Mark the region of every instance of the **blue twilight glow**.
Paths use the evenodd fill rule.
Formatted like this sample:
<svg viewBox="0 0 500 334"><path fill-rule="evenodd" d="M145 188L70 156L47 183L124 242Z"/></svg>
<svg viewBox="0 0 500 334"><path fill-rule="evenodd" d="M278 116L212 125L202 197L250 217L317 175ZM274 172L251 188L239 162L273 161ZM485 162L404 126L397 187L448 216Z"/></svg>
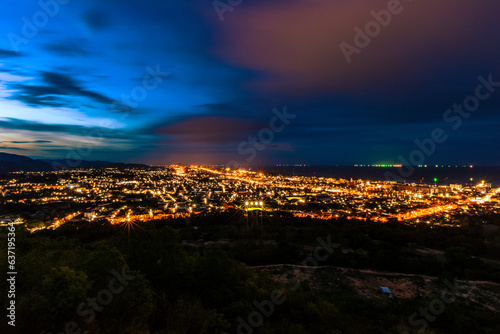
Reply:
<svg viewBox="0 0 500 334"><path fill-rule="evenodd" d="M154 163L225 163L230 160L254 164L274 163L339 164L398 162L398 156L407 156L415 147L415 139L426 139L436 127L445 128L448 138L424 164L500 164L500 157L490 150L500 146L499 125L500 86L455 130L442 118L445 111L474 93L480 75L500 83L500 5L494 1L401 1L401 12L348 63L339 47L342 42L354 43L355 27L363 27L373 18L369 13L387 8L387 1L362 0L351 3L336 0L246 1L223 13L218 13L212 1L104 0L3 0L0 23L0 151L36 157L64 158L84 142L91 144L83 159ZM281 110L284 106L296 116L250 159L249 145L263 128L268 128L275 108Z"/></svg>

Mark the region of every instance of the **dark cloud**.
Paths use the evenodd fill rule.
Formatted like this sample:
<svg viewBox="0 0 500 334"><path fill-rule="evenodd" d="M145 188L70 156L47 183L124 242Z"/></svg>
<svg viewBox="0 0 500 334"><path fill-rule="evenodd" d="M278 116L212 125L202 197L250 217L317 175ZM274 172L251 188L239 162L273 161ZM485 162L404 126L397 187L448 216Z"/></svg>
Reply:
<svg viewBox="0 0 500 334"><path fill-rule="evenodd" d="M199 117L191 117L163 126L158 127L154 133L165 136L181 142L206 143L226 143L230 142L241 141L245 139L245 135L259 130L262 125L256 120L249 118L246 119L214 116L203 116Z"/></svg>
<svg viewBox="0 0 500 334"><path fill-rule="evenodd" d="M500 4L490 1L463 1L459 3L451 0L436 1L426 0L415 2L401 1L402 12L392 16L391 22L370 40L369 44L351 57L352 62L348 63L340 47L342 42L354 45L355 27L365 28L367 23L374 20L370 12L388 8L386 0L333 1L329 0L293 1L285 5L280 2L266 2L238 8L238 13L226 13L224 24L219 26L217 54L231 64L263 74L251 83L255 91L277 94L286 97L297 95L307 96L336 93L343 94L355 93L359 95L372 93L397 95L402 90L406 94L432 83L432 79L447 80L456 86L465 78L498 69L499 45L491 41L500 33L497 17L500 13Z"/></svg>
<svg viewBox="0 0 500 334"><path fill-rule="evenodd" d="M5 128L11 130L25 130L37 132L50 132L67 133L76 135L80 134L89 133L93 130L101 130L101 133L106 134L108 133L116 135L118 134L118 130L111 130L105 129L104 131L96 127L86 127L77 125L55 124L47 124L34 121L30 121L12 118L4 118L7 120L0 120L0 128Z"/></svg>
<svg viewBox="0 0 500 334"><path fill-rule="evenodd" d="M87 98L99 103L111 105L115 101L99 93L88 90L84 88L76 80L65 74L53 72L41 72L42 81L45 85L12 84L10 87L18 91L9 98L21 101L30 106L37 107L57 107L68 106L68 101L60 97L82 97Z"/></svg>
<svg viewBox="0 0 500 334"><path fill-rule="evenodd" d="M34 121L30 121L12 118L4 118L4 120L0 120L0 128L8 129L9 131L16 130L23 130L37 132L64 133L84 137L89 137L89 140L101 140L114 139L118 140L131 141L139 145L143 144L145 145L152 140L157 139L157 135L152 134L148 131L131 131L123 129L116 129L97 127L90 127L78 125L58 124L47 124ZM46 143L50 141L38 140L31 143Z"/></svg>
<svg viewBox="0 0 500 334"><path fill-rule="evenodd" d="M12 51L8 50L0 49L0 57L17 57L22 55L23 54L19 53Z"/></svg>
<svg viewBox="0 0 500 334"><path fill-rule="evenodd" d="M20 84L14 84L10 87L19 91L12 95L11 99L20 101L31 107L62 107L66 104L61 99L52 95L61 95L50 87L44 86L32 86Z"/></svg>
<svg viewBox="0 0 500 334"><path fill-rule="evenodd" d="M52 143L52 141L46 140L36 140L34 141L3 141L3 143L8 143L19 144L36 143Z"/></svg>
<svg viewBox="0 0 500 334"><path fill-rule="evenodd" d="M89 98L101 103L111 103L114 101L99 93L94 92L80 87L79 83L78 83L72 78L64 74L53 72L42 72L42 77L45 82L56 90L57 90L63 93L59 95L69 95L73 94Z"/></svg>
<svg viewBox="0 0 500 334"><path fill-rule="evenodd" d="M0 146L0 149L7 150L27 150L26 148L12 147Z"/></svg>
<svg viewBox="0 0 500 334"><path fill-rule="evenodd" d="M104 29L110 26L109 16L104 13L103 13L102 9L92 9L85 12L82 17L83 22L92 30L95 31L99 31Z"/></svg>
<svg viewBox="0 0 500 334"><path fill-rule="evenodd" d="M56 43L49 43L42 46L47 50L56 54L69 57L82 56L88 56L89 52L84 48L82 40L77 40L76 42L71 40L63 41Z"/></svg>
<svg viewBox="0 0 500 334"><path fill-rule="evenodd" d="M270 101L258 100L251 100L236 100L217 103L205 104L194 107L196 110L205 115L223 116L232 117L247 117L251 115L253 119L265 118L267 114L270 114L275 106Z"/></svg>

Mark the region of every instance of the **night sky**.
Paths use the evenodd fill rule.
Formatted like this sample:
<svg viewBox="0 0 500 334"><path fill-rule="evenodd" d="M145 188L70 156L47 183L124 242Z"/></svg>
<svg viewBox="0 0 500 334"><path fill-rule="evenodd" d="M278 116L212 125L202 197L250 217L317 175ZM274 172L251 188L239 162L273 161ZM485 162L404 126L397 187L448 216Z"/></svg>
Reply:
<svg viewBox="0 0 500 334"><path fill-rule="evenodd" d="M466 117L447 110L467 99L473 104L480 80L500 82L500 3L493 0L401 0L295 0L188 0L184 1L132 0L2 0L0 23L0 151L34 157L140 162L155 164L186 163L225 164L232 160L242 165L281 164L339 165L397 163L400 156L408 158L417 147L415 141L431 138L434 129L442 129L447 140L435 144L435 152L425 155L425 164L455 164L500 165L500 83L478 89L483 98ZM358 32L365 34L366 24L372 37L360 38ZM375 21L377 15L385 27ZM346 57L346 47L353 52Z"/></svg>

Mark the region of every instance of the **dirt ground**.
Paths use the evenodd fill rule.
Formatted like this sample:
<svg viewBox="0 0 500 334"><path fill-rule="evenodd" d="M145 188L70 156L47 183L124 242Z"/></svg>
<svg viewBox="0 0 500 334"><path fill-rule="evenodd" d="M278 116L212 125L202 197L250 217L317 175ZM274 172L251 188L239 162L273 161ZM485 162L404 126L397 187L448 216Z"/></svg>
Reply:
<svg viewBox="0 0 500 334"><path fill-rule="evenodd" d="M258 271L265 271L271 274L275 280L285 283L283 273L288 272L301 281L307 280L310 287L315 290L338 291L351 291L365 298L388 298L388 296L382 293L379 288L381 286L388 287L392 294L393 298L410 299L434 295L439 296L443 290L448 291L447 286L436 277L420 275L372 271L373 270L361 270L327 266L311 267L288 265L272 265L268 266L252 267ZM458 298L469 304L473 304L478 307L483 307L500 313L500 284L482 281L468 281L458 280L457 284L460 292Z"/></svg>

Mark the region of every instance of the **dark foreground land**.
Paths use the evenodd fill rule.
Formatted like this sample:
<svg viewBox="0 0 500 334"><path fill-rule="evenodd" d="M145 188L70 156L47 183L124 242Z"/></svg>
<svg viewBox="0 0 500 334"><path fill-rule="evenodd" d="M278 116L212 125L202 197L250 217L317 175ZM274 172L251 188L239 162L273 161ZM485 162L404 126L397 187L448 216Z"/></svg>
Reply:
<svg viewBox="0 0 500 334"><path fill-rule="evenodd" d="M0 325L0 333L307 333L500 333L500 219L490 216L487 223L466 216L460 228L422 225L407 226L400 223L383 224L353 221L331 221L296 218L277 213L247 217L241 211L185 219L155 221L127 226L114 226L105 221L66 224L55 230L44 230L31 234L19 227L16 231L16 327L8 326L5 316ZM6 256L2 255L0 265L3 273L8 272ZM0 280L1 291L7 291L7 280ZM380 291L379 286L389 287L391 296ZM2 296L4 310L9 306Z"/></svg>

